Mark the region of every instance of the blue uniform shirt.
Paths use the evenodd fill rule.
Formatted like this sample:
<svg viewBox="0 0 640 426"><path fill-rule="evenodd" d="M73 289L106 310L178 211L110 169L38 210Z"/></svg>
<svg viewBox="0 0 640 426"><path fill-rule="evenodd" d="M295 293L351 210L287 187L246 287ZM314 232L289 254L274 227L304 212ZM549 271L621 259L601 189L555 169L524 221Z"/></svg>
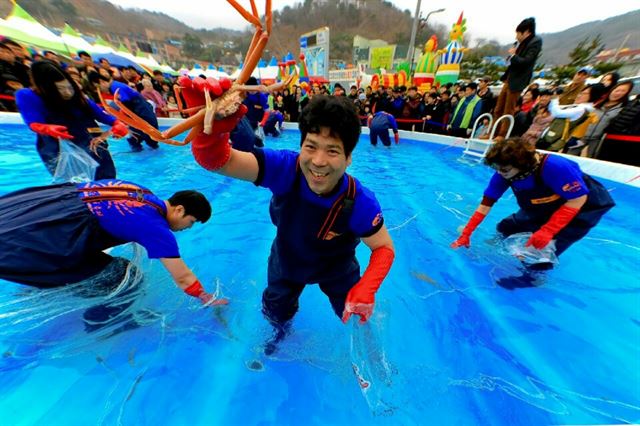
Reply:
<svg viewBox="0 0 640 426"><path fill-rule="evenodd" d="M123 102L128 102L136 98L140 98L146 102L140 93L133 89L128 85L118 81L113 81L110 86L109 90L111 94L115 94L116 90L119 90L118 95L119 100Z"/></svg>
<svg viewBox="0 0 640 426"><path fill-rule="evenodd" d="M388 130L390 127L394 132L394 133L398 131L398 127L395 118L390 114L382 111L376 113L371 120L369 128L383 129Z"/></svg>
<svg viewBox="0 0 640 426"><path fill-rule="evenodd" d="M302 197L312 203L325 208L331 208L337 197L347 189L348 181L346 174L342 177L339 191L335 191L331 196L320 196L311 191L303 175L295 170L299 153L288 150L279 150L261 149L263 159L258 159L261 168L258 179L254 184L270 189L274 195L280 195L291 191L294 187L295 179L299 179L298 187ZM374 194L356 180L356 195L353 210L349 222L349 230L358 237L367 237L373 235L382 227L383 218L380 206ZM261 155L257 152L256 156Z"/></svg>
<svg viewBox="0 0 640 426"><path fill-rule="evenodd" d="M180 256L177 242L166 218L166 206L163 200L152 194L143 194L146 200L158 206L163 212L162 216L156 208L145 203L133 200L99 201L86 203L89 209L98 220L100 226L115 238L127 242L135 242L146 248L149 258L176 258ZM148 189L137 184L121 180L101 180L92 182L78 184L76 188L92 188L92 191L79 192L81 198L109 194L107 186L131 187L132 191L128 194L136 196L135 188Z"/></svg>
<svg viewBox="0 0 640 426"><path fill-rule="evenodd" d="M541 176L543 183L556 194L566 200L574 199L590 193L582 177L584 175L576 162L559 156L549 155L542 167ZM527 190L533 188L537 185L535 173L533 173L524 179L520 180L509 181L496 172L492 177L484 193L485 196L497 201L510 186L519 189Z"/></svg>
<svg viewBox="0 0 640 426"><path fill-rule="evenodd" d="M33 123L56 124L48 121L48 109L41 97L31 89L25 88L17 91L15 95L18 108L21 115L24 121L28 126ZM115 122L115 118L108 114L90 99L86 99L92 112L92 118L104 124L111 125ZM85 111L75 108L71 112L74 117L80 117L85 115Z"/></svg>

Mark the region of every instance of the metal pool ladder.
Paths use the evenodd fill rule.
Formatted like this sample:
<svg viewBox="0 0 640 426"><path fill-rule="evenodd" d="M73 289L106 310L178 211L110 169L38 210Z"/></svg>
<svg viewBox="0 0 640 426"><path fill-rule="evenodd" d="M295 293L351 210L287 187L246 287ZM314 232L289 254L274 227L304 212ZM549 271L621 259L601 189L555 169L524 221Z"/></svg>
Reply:
<svg viewBox="0 0 640 426"><path fill-rule="evenodd" d="M504 115L500 117L493 123L492 115L488 113L484 113L477 118L472 129L471 135L474 135L477 127L484 117L489 117L489 126L492 130L489 139L479 139L471 137L466 142L466 146L463 152L463 156L467 155L475 157L479 160L483 159L493 143L494 137L496 132L499 127L499 123L504 119L509 120L509 126L505 138L509 138L514 126L514 117L511 115Z"/></svg>

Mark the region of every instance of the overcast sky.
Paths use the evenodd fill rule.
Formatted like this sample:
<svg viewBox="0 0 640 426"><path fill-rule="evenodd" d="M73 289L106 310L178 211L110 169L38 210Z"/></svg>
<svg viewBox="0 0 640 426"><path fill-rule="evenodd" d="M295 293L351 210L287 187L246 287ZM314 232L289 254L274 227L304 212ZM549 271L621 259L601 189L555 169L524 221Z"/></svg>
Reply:
<svg viewBox="0 0 640 426"><path fill-rule="evenodd" d="M423 0L421 9L424 17L429 11L446 8L444 12L431 15L429 21L450 26L458 17L462 10L467 20L467 31L475 41L479 38L495 39L504 44L513 42L515 28L522 19L531 16L536 17L538 33L558 32L582 23L604 19L637 9L637 4L629 0L609 0L605 3L589 3L582 0L524 0L510 3L494 0L456 0L455 2L442 0ZM232 7L223 0L194 1L166 0L108 0L114 4L127 8L132 7L165 13L195 28L212 28L221 27L241 29L247 24ZM390 0L401 10L410 9L413 16L417 4L417 0ZM273 9L281 9L287 5L292 6L301 0L273 0ZM239 0L240 3L250 9L250 0ZM259 11L263 11L264 1L257 0Z"/></svg>

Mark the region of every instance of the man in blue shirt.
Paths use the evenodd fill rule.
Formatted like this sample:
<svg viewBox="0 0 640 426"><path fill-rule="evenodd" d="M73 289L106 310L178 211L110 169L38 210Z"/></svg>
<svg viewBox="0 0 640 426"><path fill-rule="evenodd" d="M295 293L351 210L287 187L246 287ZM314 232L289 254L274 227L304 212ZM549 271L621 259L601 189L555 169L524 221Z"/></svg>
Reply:
<svg viewBox="0 0 640 426"><path fill-rule="evenodd" d="M214 297L205 291L197 278L182 260L173 232L190 228L196 221L205 223L211 215L211 205L201 193L194 191L179 191L167 200L161 200L145 187L134 183L120 180L102 180L85 183L53 185L23 189L0 197L0 279L42 288L58 287L91 279L91 286L107 286L117 284L125 274L129 262L121 258L113 258L102 250L130 242L135 242L146 248L149 258L160 260L182 290L206 303L214 303ZM108 278L109 282L101 282L101 273L107 269L112 270L114 265L118 266L117 280L112 273Z"/></svg>
<svg viewBox="0 0 640 426"><path fill-rule="evenodd" d="M268 263L268 284L263 294L263 313L276 329L276 342L285 336L287 325L298 309L298 299L307 284L318 283L322 291L328 296L334 312L346 322L353 313L364 322L372 315L376 292L390 269L394 256L393 243L383 221L382 212L374 194L345 172L352 159L351 154L360 136L360 125L357 113L352 103L344 97L318 96L313 98L300 116L301 152L263 149L248 153L232 149L227 142L208 142L206 138L195 140L192 149L195 158L203 167L221 174L252 182L270 190L273 194L270 206L271 219L277 230ZM362 277L354 251L361 239L372 251L369 266ZM232 128L236 124L224 122L238 119L237 115L214 123L214 128ZM270 354L276 347L267 345L264 352ZM220 167L217 158L229 158Z"/></svg>
<svg viewBox="0 0 640 426"><path fill-rule="evenodd" d="M498 223L497 230L504 236L525 232L533 232L526 245L541 250L555 238L556 244L556 252L558 256L588 233L590 229L596 225L604 214L615 205L608 191L596 180L582 172L577 163L563 157L537 153L535 148L516 137L494 143L485 157L485 163L496 170L485 192L481 203L465 227L459 238L452 244L453 248L470 247L470 236L487 215L495 202L501 198L508 188L512 188L520 209ZM532 266L536 270L552 268L553 264L543 263Z"/></svg>
<svg viewBox="0 0 640 426"><path fill-rule="evenodd" d="M370 143L376 147L378 138L382 141L383 145L389 147L391 143L388 131L392 129L394 136L395 143L398 144L399 140L398 128L397 123L392 114L382 111L376 113L373 117L369 117L368 122L368 126L370 130Z"/></svg>
<svg viewBox="0 0 640 426"><path fill-rule="evenodd" d="M284 117L280 111L267 111L263 119L261 124L263 128L265 135L270 135L276 137L280 136L282 129L282 125L284 121Z"/></svg>
<svg viewBox="0 0 640 426"><path fill-rule="evenodd" d="M151 104L145 100L143 96L138 92L125 84L103 76L94 71L89 74L88 78L91 84L95 85L100 93L109 93L113 95L118 91L119 100L129 109L138 116L157 129L158 123L154 110ZM139 129L131 128L130 131L131 136L127 140L131 147L132 151L137 152L142 151L142 142L144 141L147 145L153 149L159 148L158 142L153 140L150 136L143 132Z"/></svg>

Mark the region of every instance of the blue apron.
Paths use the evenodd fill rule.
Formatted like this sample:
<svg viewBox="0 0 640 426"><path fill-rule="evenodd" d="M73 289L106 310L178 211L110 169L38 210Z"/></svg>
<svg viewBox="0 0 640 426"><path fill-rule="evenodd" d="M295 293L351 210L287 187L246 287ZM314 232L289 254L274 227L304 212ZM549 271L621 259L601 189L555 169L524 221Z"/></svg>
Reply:
<svg viewBox="0 0 640 426"><path fill-rule="evenodd" d="M507 236L521 232L534 232L547 222L550 218L566 201L545 184L541 175L548 153L542 157L541 164L534 173L535 185L529 189L518 189L511 186L519 206L520 210L514 214L502 220L498 225L498 231ZM560 254L572 244L586 235L590 229L596 225L604 214L616 204L606 189L601 183L584 173L582 177L589 191L585 205L581 208L579 214L564 228L556 236L556 255Z"/></svg>
<svg viewBox="0 0 640 426"><path fill-rule="evenodd" d="M301 171L298 170L294 187L289 193L272 197L270 211L272 221L277 227L277 234L271 248L268 270L268 285L262 295L263 313L273 325L283 325L294 316L298 308L298 299L307 283L318 283L321 289L328 297L336 315L342 316L346 296L349 291L360 279L360 268L355 255L355 249L360 240L349 229L348 224L355 198L356 187L355 180L348 175L349 189L339 196L333 206L329 209L320 207L304 199L300 190Z"/></svg>
<svg viewBox="0 0 640 426"><path fill-rule="evenodd" d="M370 143L375 146L379 137L382 142L384 146L390 146L391 144L389 133L390 126L389 119L383 114L374 116L371 122L370 129Z"/></svg>
<svg viewBox="0 0 640 426"><path fill-rule="evenodd" d="M86 202L132 198L121 188L124 194L114 197L94 196L81 199L79 195L80 190L72 182L64 184L29 188L4 195L0 199L0 278L11 281L43 288L60 286L81 281L96 275L104 270L114 260L102 250L129 242L117 239L103 229L96 218L86 206ZM160 211L161 207L148 202ZM85 190L92 191L94 187Z"/></svg>
<svg viewBox="0 0 640 426"><path fill-rule="evenodd" d="M47 110L47 123L66 126L70 134L75 137L70 141L81 148L99 164L96 170L94 180L108 179L112 179L116 177L116 171L114 163L108 148L108 143L104 142L98 150L98 155L94 154L89 148L91 139L100 135L102 131L94 119L86 113L79 111L73 114L73 117L67 116L59 112ZM58 139L49 136L37 135L37 150L48 171L53 175L56 169L60 148Z"/></svg>
<svg viewBox="0 0 640 426"><path fill-rule="evenodd" d="M355 197L355 181L347 175L350 182L349 187L353 187L352 194L343 193L338 198L331 209L323 208L303 198L299 187L302 173L298 171L293 190L285 194L273 196L270 205L270 213L273 224L277 227L277 235L272 245L269 260L269 282L274 278L283 279L303 284L335 280L359 270L359 264L355 256L355 249L361 240L349 230L348 225Z"/></svg>

